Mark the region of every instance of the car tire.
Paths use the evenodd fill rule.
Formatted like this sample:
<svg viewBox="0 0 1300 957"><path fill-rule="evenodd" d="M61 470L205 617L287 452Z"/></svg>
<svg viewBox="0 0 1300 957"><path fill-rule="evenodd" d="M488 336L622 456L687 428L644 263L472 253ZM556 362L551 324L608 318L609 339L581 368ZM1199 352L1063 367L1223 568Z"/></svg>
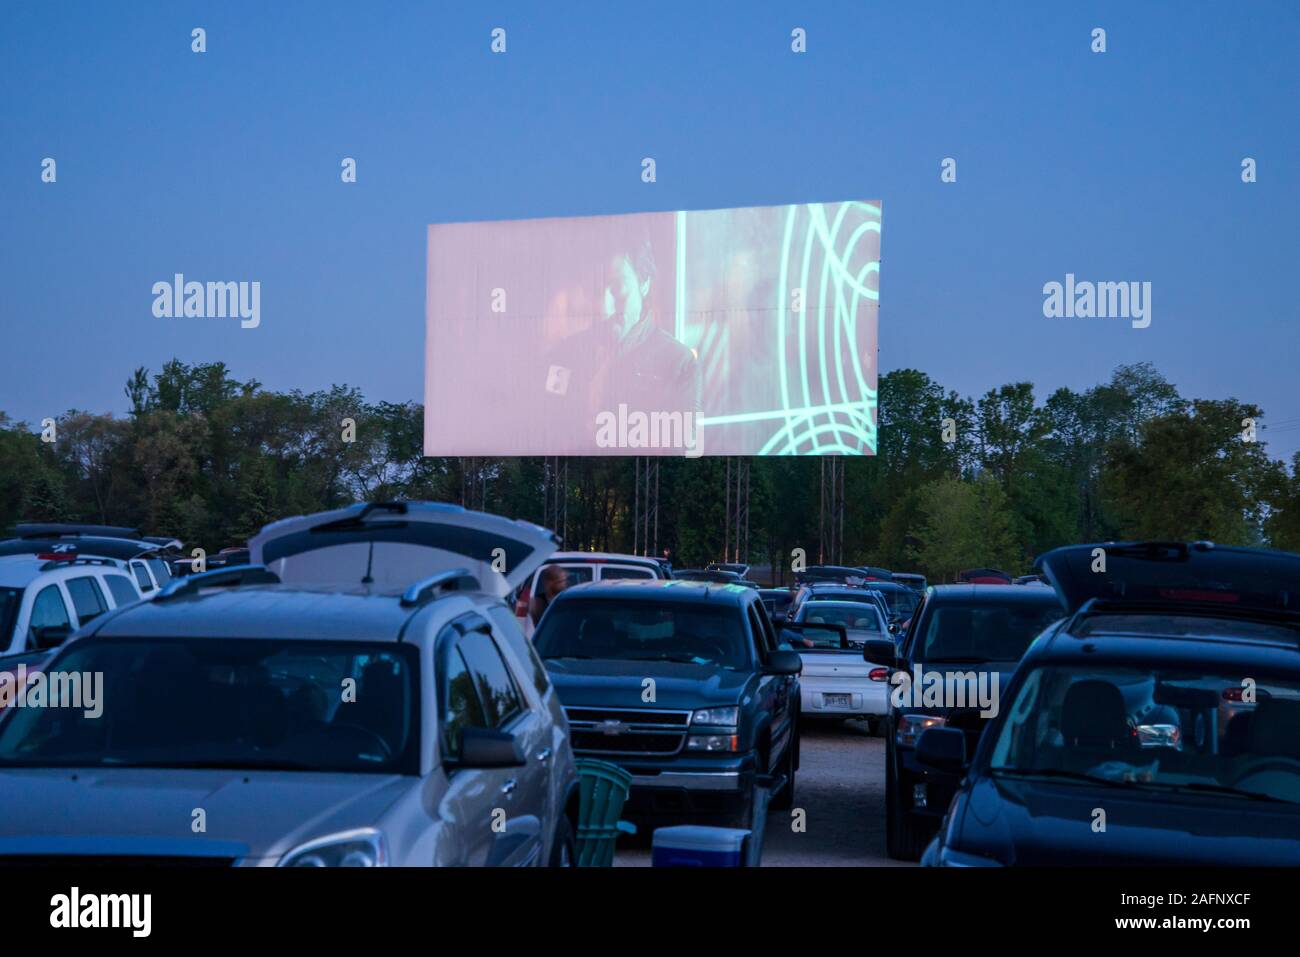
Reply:
<svg viewBox="0 0 1300 957"><path fill-rule="evenodd" d="M552 845L549 866L554 867L577 867L576 839L572 825L567 816L562 814L557 825Z"/></svg>

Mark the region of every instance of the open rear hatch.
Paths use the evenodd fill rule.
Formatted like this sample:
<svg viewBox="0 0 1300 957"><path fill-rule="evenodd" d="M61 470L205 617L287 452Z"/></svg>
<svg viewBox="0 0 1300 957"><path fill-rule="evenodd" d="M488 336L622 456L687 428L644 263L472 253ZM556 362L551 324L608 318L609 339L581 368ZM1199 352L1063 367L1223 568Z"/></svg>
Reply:
<svg viewBox="0 0 1300 957"><path fill-rule="evenodd" d="M524 581L560 544L556 534L540 526L442 503L396 501L353 505L342 509L286 519L267 525L249 542L251 563L264 565L286 583L354 587L360 585L396 589L444 571L462 567L476 577L485 591L503 597Z"/></svg>
<svg viewBox="0 0 1300 957"><path fill-rule="evenodd" d="M1241 611L1300 613L1300 554L1216 545L1208 542L1113 542L1062 547L1041 555L1035 562L1072 614L1089 600L1230 606Z"/></svg>

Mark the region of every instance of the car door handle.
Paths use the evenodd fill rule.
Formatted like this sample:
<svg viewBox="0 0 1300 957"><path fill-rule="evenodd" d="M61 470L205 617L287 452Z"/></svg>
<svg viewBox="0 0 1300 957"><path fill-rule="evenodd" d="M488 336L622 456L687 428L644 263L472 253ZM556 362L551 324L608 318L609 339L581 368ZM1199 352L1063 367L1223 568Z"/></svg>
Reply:
<svg viewBox="0 0 1300 957"><path fill-rule="evenodd" d="M501 793L508 795L512 793L517 788L517 780L513 778L503 784L500 789Z"/></svg>
<svg viewBox="0 0 1300 957"><path fill-rule="evenodd" d="M539 761L544 762L548 760L552 752L551 748L547 747L536 754L536 757Z"/></svg>

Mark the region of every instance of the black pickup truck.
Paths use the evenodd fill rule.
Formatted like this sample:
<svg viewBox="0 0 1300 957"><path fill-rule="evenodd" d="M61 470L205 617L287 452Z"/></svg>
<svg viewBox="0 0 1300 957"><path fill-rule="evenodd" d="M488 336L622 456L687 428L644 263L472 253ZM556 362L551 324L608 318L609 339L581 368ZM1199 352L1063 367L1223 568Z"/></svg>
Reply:
<svg viewBox="0 0 1300 957"><path fill-rule="evenodd" d="M575 754L615 762L634 776L624 817L658 823L660 818L749 828L759 785L775 784L770 806L779 809L792 807L798 765L799 655L783 648L757 591L742 586L674 580L593 582L564 590L550 604L533 637L567 714Z"/></svg>

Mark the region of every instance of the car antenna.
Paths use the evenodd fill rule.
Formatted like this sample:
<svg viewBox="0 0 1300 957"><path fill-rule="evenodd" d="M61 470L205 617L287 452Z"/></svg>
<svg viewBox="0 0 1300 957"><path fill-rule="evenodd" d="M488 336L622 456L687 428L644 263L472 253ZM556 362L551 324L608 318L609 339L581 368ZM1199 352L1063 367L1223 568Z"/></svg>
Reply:
<svg viewBox="0 0 1300 957"><path fill-rule="evenodd" d="M368 544L368 556L366 573L362 580L362 584L371 585L374 580L372 576L374 542L372 539Z"/></svg>

